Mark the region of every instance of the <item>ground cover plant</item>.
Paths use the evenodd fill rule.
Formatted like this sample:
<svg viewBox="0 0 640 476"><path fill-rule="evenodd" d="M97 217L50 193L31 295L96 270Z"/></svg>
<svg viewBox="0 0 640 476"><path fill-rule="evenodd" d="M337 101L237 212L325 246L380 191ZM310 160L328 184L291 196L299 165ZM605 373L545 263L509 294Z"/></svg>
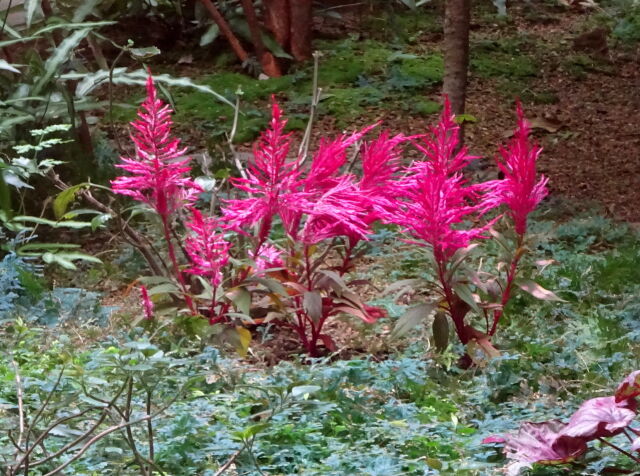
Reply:
<svg viewBox="0 0 640 476"><path fill-rule="evenodd" d="M0 233L0 474L285 475L561 475L636 474L640 455L637 419L639 353L638 186L634 165L638 149L635 94L629 86L637 79L638 5L622 0L520 2L448 0L379 2L251 0L130 2L14 0L0 9Z"/></svg>

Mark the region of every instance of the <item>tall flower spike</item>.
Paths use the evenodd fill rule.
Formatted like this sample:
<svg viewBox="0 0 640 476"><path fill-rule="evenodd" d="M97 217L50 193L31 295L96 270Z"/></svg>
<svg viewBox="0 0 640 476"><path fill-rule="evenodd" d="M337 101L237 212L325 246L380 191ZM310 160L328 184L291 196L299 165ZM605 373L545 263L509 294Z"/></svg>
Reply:
<svg viewBox="0 0 640 476"><path fill-rule="evenodd" d="M141 299L145 316L145 319L149 320L153 320L154 310L154 305L149 296L147 288L143 285L140 286Z"/></svg>
<svg viewBox="0 0 640 476"><path fill-rule="evenodd" d="M218 287L222 280L222 268L228 263L230 245L218 231L220 228L220 223L216 217L203 217L201 213L196 209L191 209L192 219L187 224L187 226L193 234L186 238L185 245L186 251L192 263L191 267L186 270L187 273L200 276L208 279L212 286Z"/></svg>
<svg viewBox="0 0 640 476"><path fill-rule="evenodd" d="M231 180L234 186L248 194L247 198L226 201L226 206L223 211L229 222L238 229L244 226L260 223L270 225L273 215L294 205L296 201L291 199L290 195L294 192L299 179L299 160L287 161L290 148L290 135L284 133L286 122L277 103L273 102L272 109L272 118L268 129L262 133L261 139L254 147L254 161L248 165L247 178L236 178ZM268 233L269 226L263 226L262 234Z"/></svg>
<svg viewBox="0 0 640 476"><path fill-rule="evenodd" d="M425 155L425 160L414 164L406 170L408 174L397 187L397 193L402 199L398 207L386 211L383 216L388 221L400 225L421 244L431 246L437 260L444 261L451 257L456 250L467 246L471 240L485 237L485 233L492 223L480 227L461 229L462 222L482 212L484 204L477 201L477 192L473 186L468 186L461 173L462 168L476 157L469 156L464 146L457 152L458 138L458 128L450 111L449 101L445 99L445 106L438 125L431 128L431 134L423 137L417 146Z"/></svg>
<svg viewBox="0 0 640 476"><path fill-rule="evenodd" d="M509 210L508 212L514 221L516 231L520 236L526 232L528 216L548 194L547 186L548 178L542 176L537 178L536 164L542 148L530 141L530 125L525 118L520 102L517 105L518 123L513 137L506 147L500 149L500 157L496 159L497 165L504 175L504 180L491 181L484 185L489 189L493 189L493 193L497 200L506 204Z"/></svg>
<svg viewBox="0 0 640 476"><path fill-rule="evenodd" d="M171 108L158 99L153 79L150 75L147 81L147 97L138 113L138 119L131 124L134 130L131 137L136 147L136 154L134 158L121 157L122 163L115 166L131 173L131 176L120 176L111 182L114 192L131 197L150 206L160 215L166 218L177 210L191 203L195 200L200 189L188 176L190 169L188 165L190 158L182 159L186 149L179 147L180 140L171 136Z"/></svg>

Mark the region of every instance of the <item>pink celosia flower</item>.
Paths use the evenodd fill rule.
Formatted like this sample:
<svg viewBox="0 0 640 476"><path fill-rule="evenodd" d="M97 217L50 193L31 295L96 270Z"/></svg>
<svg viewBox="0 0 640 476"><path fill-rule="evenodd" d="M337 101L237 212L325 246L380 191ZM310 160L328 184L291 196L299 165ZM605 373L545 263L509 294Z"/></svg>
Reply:
<svg viewBox="0 0 640 476"><path fill-rule="evenodd" d="M186 205L194 201L200 189L188 176L190 169L187 165L190 159L181 159L186 149L179 148L180 140L170 136L172 123L171 117L172 109L158 98L152 77L150 75L147 81L147 97L138 113L138 119L131 124L134 129L132 139L136 146L136 158L120 158L123 163L115 166L131 173L131 176L121 176L111 182L114 192L132 197L136 200L147 204L164 218Z"/></svg>
<svg viewBox="0 0 640 476"><path fill-rule="evenodd" d="M302 197L296 196L297 188L300 179L299 164L298 160L287 161L290 148L290 134L285 134L284 130L287 121L283 117L278 104L274 102L272 106L272 117L269 128L262 133L261 140L254 146L254 161L248 165L247 178L235 178L231 181L236 188L245 192L250 196L246 198L226 201L227 205L223 211L230 224L239 229L245 226L261 223L260 238L264 240L270 229L272 217L279 212L286 223L291 209L300 204Z"/></svg>
<svg viewBox="0 0 640 476"><path fill-rule="evenodd" d="M486 203L480 200L475 187L468 186L460 171L467 164L476 158L468 155L465 147L456 152L458 144L458 126L451 115L449 103L446 99L444 109L439 125L431 129L433 135L423 137L418 147L425 155L426 160L415 163L407 169L407 175L398 186L397 191L403 200L395 210L388 210L385 214L385 219L402 227L415 238L431 246L437 261L445 261L453 255L456 250L468 246L471 240L485 237L485 233L492 223L477 227L463 227L464 221L473 219L488 208Z"/></svg>
<svg viewBox="0 0 640 476"><path fill-rule="evenodd" d="M426 160L414 164L417 169L424 167L428 168L437 175L450 175L459 172L471 162L479 157L469 155L466 147L461 147L458 151L459 139L459 126L455 121L455 116L451 112L450 100L445 96L443 110L437 125L430 127L430 135L421 135L419 141L414 141L414 145L425 155Z"/></svg>
<svg viewBox="0 0 640 476"><path fill-rule="evenodd" d="M362 194L350 176L344 176L335 185L316 198L312 209L308 211L309 216L301 233L302 241L308 244L314 244L326 239L342 235L353 236L363 240L370 233L369 224L365 221L371 207L368 197Z"/></svg>
<svg viewBox="0 0 640 476"><path fill-rule="evenodd" d="M154 307L153 303L150 299L147 288L143 285L140 285L140 291L143 308L145 316L145 319L149 320L153 319L154 311Z"/></svg>
<svg viewBox="0 0 640 476"><path fill-rule="evenodd" d="M496 158L497 165L504 175L504 179L489 182L483 185L486 190L493 190L495 199L506 204L510 215L514 221L516 231L520 236L526 232L528 216L546 196L548 192L547 187L548 178L541 176L538 181L536 169L536 163L542 150L538 145L534 144L529 141L530 125L525 118L520 102L517 106L518 124L513 137L506 148L501 148L500 153L501 158Z"/></svg>
<svg viewBox="0 0 640 476"><path fill-rule="evenodd" d="M281 268L285 266L281 256L281 251L274 246L270 245L263 245L260 250L257 257L255 256L253 251L248 252L250 257L254 259L256 267L256 271L260 273L268 269Z"/></svg>
<svg viewBox="0 0 640 476"><path fill-rule="evenodd" d="M236 188L248 194L248 198L228 200L223 212L230 226L239 230L248 225L261 224L257 235L261 243L268 237L274 215L279 215L288 235L295 240L300 238L304 243L311 244L327 238L348 234L363 238L369 231L366 216L371 207L371 198L359 190L353 174L341 174L341 168L345 163L348 148L363 137L370 128L330 141L323 141L313 157L307 171L302 169L300 159L286 160L290 150L290 136L284 133L286 122L278 105L274 103L272 109L272 118L270 126L254 149L254 162L249 165L246 179L239 178L232 181Z"/></svg>
<svg viewBox="0 0 640 476"><path fill-rule="evenodd" d="M187 273L204 277L210 280L211 284L216 287L221 283L222 277L222 268L228 263L230 245L218 231L220 228L220 221L215 217L203 217L201 213L196 209L192 209L192 219L187 223L187 227L191 230L192 234L186 238L185 243L186 251L192 263L191 267L186 270Z"/></svg>

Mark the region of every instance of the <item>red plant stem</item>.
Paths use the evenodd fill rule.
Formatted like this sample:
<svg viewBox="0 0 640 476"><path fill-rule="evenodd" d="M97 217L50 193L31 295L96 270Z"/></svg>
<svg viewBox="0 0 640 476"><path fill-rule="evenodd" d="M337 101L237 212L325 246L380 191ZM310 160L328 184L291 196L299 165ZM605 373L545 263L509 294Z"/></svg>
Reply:
<svg viewBox="0 0 640 476"><path fill-rule="evenodd" d="M630 453L614 444L608 441L601 437L599 437L598 440L603 443L618 451L628 457L634 461L638 463L640 463L640 458L638 458L634 456Z"/></svg>
<svg viewBox="0 0 640 476"><path fill-rule="evenodd" d="M457 336L463 345L465 345L470 341L464 322L464 315L459 315L457 310L459 307L457 305L455 296L446 278L446 260L436 258L438 278L441 284L444 294L446 302L447 301L449 314L454 324Z"/></svg>
<svg viewBox="0 0 640 476"><path fill-rule="evenodd" d="M343 259L342 265L338 271L341 277L347 273L352 261L352 253L356 245L357 244L352 244L352 240L348 239L350 245L345 250L345 255Z"/></svg>
<svg viewBox="0 0 640 476"><path fill-rule="evenodd" d="M305 244L304 248L305 266L305 273L303 273L307 275L307 285L309 290L311 291L313 283L311 273L311 269L309 251L309 246Z"/></svg>
<svg viewBox="0 0 640 476"><path fill-rule="evenodd" d="M504 312L504 310L510 299L513 286L516 275L519 262L523 254L524 234L519 234L518 237L517 248L509 268L507 275L506 284L502 296L500 309L494 311L493 323L488 335L492 336L496 333L499 322Z"/></svg>
<svg viewBox="0 0 640 476"><path fill-rule="evenodd" d="M171 238L171 229L169 223L168 216L162 213L161 217L165 240L167 243L168 252L170 260L171 261L174 273L182 289L185 301L192 314L198 314L194 308L193 302L188 293L188 290L183 276L178 264L172 239Z"/></svg>

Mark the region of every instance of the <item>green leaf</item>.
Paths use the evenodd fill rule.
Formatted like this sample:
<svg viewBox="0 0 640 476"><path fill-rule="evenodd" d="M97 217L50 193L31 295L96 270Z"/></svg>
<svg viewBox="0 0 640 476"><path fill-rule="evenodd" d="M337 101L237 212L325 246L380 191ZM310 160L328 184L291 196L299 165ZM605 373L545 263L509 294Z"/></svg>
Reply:
<svg viewBox="0 0 640 476"><path fill-rule="evenodd" d="M250 314L251 300L252 302L251 293L243 287L238 287L228 292L228 296L234 304L237 310L241 313L248 315Z"/></svg>
<svg viewBox="0 0 640 476"><path fill-rule="evenodd" d="M25 0L24 4L25 16L25 20L27 28L30 28L32 23L34 14L35 14L36 10L40 3L40 0Z"/></svg>
<svg viewBox="0 0 640 476"><path fill-rule="evenodd" d="M200 39L199 45L202 47L206 46L212 43L219 36L220 30L217 24L212 23L207 30Z"/></svg>
<svg viewBox="0 0 640 476"><path fill-rule="evenodd" d="M168 283L160 284L149 289L148 292L149 295L167 294L174 293L179 293L180 291L178 287L174 283L170 282Z"/></svg>
<svg viewBox="0 0 640 476"><path fill-rule="evenodd" d="M12 221L17 222L35 223L36 224L50 226L53 228L66 228L79 229L91 227L91 222L82 222L69 220L63 221L54 221L38 217L28 216L17 216L12 219Z"/></svg>
<svg viewBox="0 0 640 476"><path fill-rule="evenodd" d="M161 54L160 49L154 46L139 48L134 48L128 49L133 58L139 61L145 60L158 55Z"/></svg>
<svg viewBox="0 0 640 476"><path fill-rule="evenodd" d="M44 87L58 72L60 66L69 59L70 54L90 32L92 28L82 28L84 29L77 30L63 40L55 49L52 55L48 57L44 65L45 71L32 90L32 94L39 95Z"/></svg>
<svg viewBox="0 0 640 476"><path fill-rule="evenodd" d="M78 192L82 189L87 187L87 184L82 184L74 185L60 192L53 201L52 206L54 214L57 219L61 219L65 214L70 203L73 202Z"/></svg>
<svg viewBox="0 0 640 476"><path fill-rule="evenodd" d="M43 261L48 264L56 264L68 270L76 270L77 268L73 262L78 260L96 263L102 263L101 259L79 252L47 252L42 255Z"/></svg>
<svg viewBox="0 0 640 476"><path fill-rule="evenodd" d="M290 392L292 397L302 397L306 398L306 396L316 392L320 390L322 386L314 385L304 385L300 386L296 386L292 388Z"/></svg>
<svg viewBox="0 0 640 476"><path fill-rule="evenodd" d="M481 310L477 303L469 286L463 283L457 282L452 286L454 291L459 298L467 304L477 313L482 314Z"/></svg>
<svg viewBox="0 0 640 476"><path fill-rule="evenodd" d="M5 60L4 59L0 59L0 70L4 70L20 74L20 72L14 65L9 63Z"/></svg>
<svg viewBox="0 0 640 476"><path fill-rule="evenodd" d="M526 279L519 279L515 282L520 288L533 296L538 299L542 300L551 301L566 302L565 300L559 297L551 291L544 288L540 285L532 280Z"/></svg>
<svg viewBox="0 0 640 476"><path fill-rule="evenodd" d="M278 281L274 279L255 277L255 276L248 279L247 281L254 282L261 284L268 289L273 293L286 297L289 295L283 285Z"/></svg>
<svg viewBox="0 0 640 476"><path fill-rule="evenodd" d="M403 315L398 320L390 336L392 339L401 337L408 333L412 329L425 320L437 307L437 303L424 303L407 309Z"/></svg>
<svg viewBox="0 0 640 476"><path fill-rule="evenodd" d="M445 312L441 311L436 312L432 326L432 330L434 342L437 351L440 353L444 352L447 348L449 343L449 326L448 317Z"/></svg>
<svg viewBox="0 0 640 476"><path fill-rule="evenodd" d="M322 297L318 291L308 291L304 293L303 300L303 309L315 323L319 322L323 315L322 308Z"/></svg>

